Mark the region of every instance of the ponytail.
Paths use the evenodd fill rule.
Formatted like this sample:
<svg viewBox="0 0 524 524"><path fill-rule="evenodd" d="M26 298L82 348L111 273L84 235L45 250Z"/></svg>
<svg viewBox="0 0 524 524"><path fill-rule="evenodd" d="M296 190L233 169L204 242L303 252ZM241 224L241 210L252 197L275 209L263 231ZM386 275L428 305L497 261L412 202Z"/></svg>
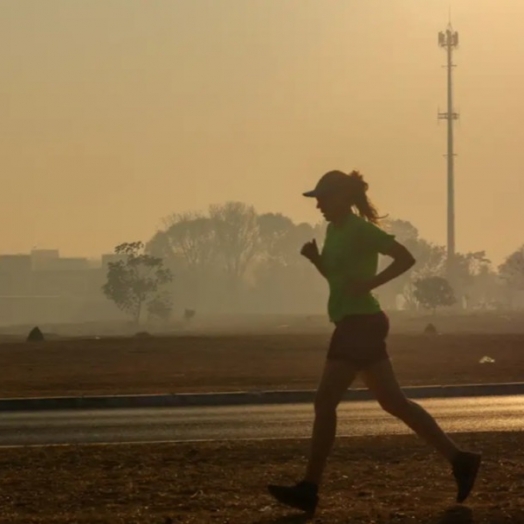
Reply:
<svg viewBox="0 0 524 524"><path fill-rule="evenodd" d="M358 171L352 171L349 175L351 182L351 206L356 208L361 217L374 224L378 222L380 217L376 208L367 196L368 184L363 177Z"/></svg>

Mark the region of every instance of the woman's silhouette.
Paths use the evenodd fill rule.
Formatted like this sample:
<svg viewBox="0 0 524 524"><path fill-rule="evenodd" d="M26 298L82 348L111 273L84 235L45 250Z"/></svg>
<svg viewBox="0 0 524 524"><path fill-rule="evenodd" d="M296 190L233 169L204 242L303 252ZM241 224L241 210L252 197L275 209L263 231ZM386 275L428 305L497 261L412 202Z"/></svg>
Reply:
<svg viewBox="0 0 524 524"><path fill-rule="evenodd" d="M388 318L371 292L410 269L416 263L411 253L392 236L378 227L378 212L367 197L368 186L360 173L354 171L348 175L340 171L330 171L321 178L313 190L303 195L316 198L318 208L328 223L325 241L320 253L315 240L304 244L301 254L312 262L328 282L330 291L328 309L330 319L335 325L315 402L315 415L309 460L303 480L292 486L269 485L268 488L272 496L282 503L314 514L318 500L318 489L327 459L334 441L336 432L336 409L344 394L356 377L360 375L383 409L401 420L449 461L458 489L456 502L464 502L473 487L481 461L480 454L463 451L444 433L429 413L416 403L406 398L398 384L386 350L386 340L389 329ZM383 271L377 274L379 253L391 257L393 262Z"/></svg>

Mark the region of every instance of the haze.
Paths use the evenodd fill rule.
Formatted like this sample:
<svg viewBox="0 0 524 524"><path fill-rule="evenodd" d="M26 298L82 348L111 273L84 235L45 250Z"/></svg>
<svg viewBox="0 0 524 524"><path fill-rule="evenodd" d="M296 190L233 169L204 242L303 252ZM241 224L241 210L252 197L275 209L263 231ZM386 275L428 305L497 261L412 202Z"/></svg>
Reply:
<svg viewBox="0 0 524 524"><path fill-rule="evenodd" d="M444 55L437 45L437 32L446 28L449 2L438 0L178 0L137 1L5 0L0 4L0 84L2 108L0 219L2 223L2 253L27 252L33 247L58 248L69 256L96 256L123 241L151 239L162 218L172 213L207 208L208 204L236 200L252 204L260 211L283 212L298 221L318 221L313 204L299 196L326 170L359 168L368 176L373 196L384 213L413 222L426 239L445 243L445 125L437 123L437 110L446 104ZM452 2L453 26L460 32L461 46L456 57L456 107L462 115L457 132L457 250L484 250L497 263L523 243L524 217L522 205L524 90L524 39L522 35L523 4L521 0L464 0Z"/></svg>

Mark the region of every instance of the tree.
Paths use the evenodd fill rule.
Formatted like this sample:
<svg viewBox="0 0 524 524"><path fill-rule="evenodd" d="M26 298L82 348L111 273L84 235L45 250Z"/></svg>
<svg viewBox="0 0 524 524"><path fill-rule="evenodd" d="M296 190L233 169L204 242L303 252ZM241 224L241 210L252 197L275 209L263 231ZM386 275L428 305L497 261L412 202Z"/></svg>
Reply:
<svg viewBox="0 0 524 524"><path fill-rule="evenodd" d="M489 273L491 269L491 262L487 257L485 251L475 251L477 252L456 253L453 262L453 273L454 277L453 282L454 287L457 294L462 297L462 305L466 308L477 307L489 300L486 289L483 289L489 278Z"/></svg>
<svg viewBox="0 0 524 524"><path fill-rule="evenodd" d="M485 251L476 251L478 252L456 253L453 262L453 269L458 283L462 289L466 290L475 284L475 278L481 273L491 266L491 262L487 257Z"/></svg>
<svg viewBox="0 0 524 524"><path fill-rule="evenodd" d="M505 261L499 266L499 274L501 278L507 285L512 287L515 289L524 289L524 245L522 247L507 257Z"/></svg>
<svg viewBox="0 0 524 524"><path fill-rule="evenodd" d="M171 256L171 250L168 237L167 232L162 230L158 230L145 246L145 252L150 255L163 259L164 261Z"/></svg>
<svg viewBox="0 0 524 524"><path fill-rule="evenodd" d="M166 227L165 231L158 232L148 245L158 253L164 253L170 255L172 259L192 269L209 265L222 270L229 276L235 279L241 278L260 248L260 235L258 217L253 207L240 202L228 202L221 205L210 205L208 216L198 213L174 214L164 220Z"/></svg>
<svg viewBox="0 0 524 524"><path fill-rule="evenodd" d="M277 259L283 262L287 257L288 251L293 248L289 244L289 238L296 226L291 219L281 214L265 213L257 217L259 233L259 239L260 255L263 260Z"/></svg>
<svg viewBox="0 0 524 524"><path fill-rule="evenodd" d="M233 283L237 283L244 274L249 264L257 253L260 247L260 232L256 213L253 207L240 202L228 202L222 205L212 205L209 209L209 215L215 235L215 239L217 251L223 263L225 272L231 279Z"/></svg>
<svg viewBox="0 0 524 524"><path fill-rule="evenodd" d="M119 309L132 316L135 323L139 323L143 306L153 301L158 300L161 287L172 280L172 272L168 269L164 268L162 259L145 253L143 242L133 242L118 245L115 249L115 254L125 257L117 261L109 263L106 283L101 288L108 299L113 301Z"/></svg>
<svg viewBox="0 0 524 524"><path fill-rule="evenodd" d="M418 229L414 226L408 221L397 219L384 219L382 222L382 226L385 230L394 235L399 242L404 243L411 240L416 240L419 238L419 234Z"/></svg>
<svg viewBox="0 0 524 524"><path fill-rule="evenodd" d="M481 268L475 278L474 285L471 290L469 306L478 309L493 309L501 306L504 302L505 290L498 273L493 269L491 265L486 265Z"/></svg>
<svg viewBox="0 0 524 524"><path fill-rule="evenodd" d="M318 276L315 269L300 254L300 250L304 243L315 237L320 240L322 236L318 229L306 223L295 224L291 219L280 214L267 213L258 216L260 240L260 247L253 265L251 288L254 298L250 303L260 311L266 311L294 313L314 311L319 304L323 304L325 300L325 283Z"/></svg>
<svg viewBox="0 0 524 524"><path fill-rule="evenodd" d="M511 308L514 304L517 292L524 290L524 245L507 257L505 261L499 266L499 277L505 289L505 299Z"/></svg>
<svg viewBox="0 0 524 524"><path fill-rule="evenodd" d="M448 281L444 278L439 276L433 276L431 277L427 277L416 280L414 284L414 296L419 303L426 309L431 309L434 313L438 307L450 306L456 303L456 299L452 288Z"/></svg>
<svg viewBox="0 0 524 524"><path fill-rule="evenodd" d="M165 222L167 226L165 230L156 234L161 236L162 241L157 241L157 246L151 245L168 256L174 265L181 264L192 270L200 269L211 263L216 255L215 233L211 219L200 213L172 214Z"/></svg>
<svg viewBox="0 0 524 524"><path fill-rule="evenodd" d="M181 214L173 214L164 221L165 229L157 232L147 245L147 252L154 256L161 257L168 268L178 275L176 295L177 299L177 307L199 307L203 304L209 304L213 302L210 298L220 281L219 275L221 270L217 259L214 230L210 218L200 213L185 213Z"/></svg>
<svg viewBox="0 0 524 524"><path fill-rule="evenodd" d="M227 307L236 311L240 306L241 292L245 291L245 278L248 270L260 252L260 233L257 215L253 207L240 202L227 202L222 205L213 205L209 207L209 216L214 234L213 245L215 249L217 265L222 271L222 278L224 286L221 300L222 308Z"/></svg>
<svg viewBox="0 0 524 524"><path fill-rule="evenodd" d="M295 224L290 218L280 214L267 213L258 216L259 234L260 241L258 255L261 260L277 263L284 266L295 265L298 261L302 262L302 258L300 255L300 250L304 243L317 236L317 232L310 224L306 223Z"/></svg>
<svg viewBox="0 0 524 524"><path fill-rule="evenodd" d="M212 307L238 306L236 300L239 296L240 284L245 281L247 272L259 255L261 247L258 217L253 207L239 202L228 202L221 205L211 205L207 214L195 213L173 214L164 220L165 229L157 232L147 245L148 252L165 260L167 267L184 276L177 282L177 299L183 307Z"/></svg>
<svg viewBox="0 0 524 524"><path fill-rule="evenodd" d="M160 294L159 294L150 301L147 305L147 310L150 318L156 318L164 322L168 321L172 313L173 307L173 302L171 294L165 292Z"/></svg>

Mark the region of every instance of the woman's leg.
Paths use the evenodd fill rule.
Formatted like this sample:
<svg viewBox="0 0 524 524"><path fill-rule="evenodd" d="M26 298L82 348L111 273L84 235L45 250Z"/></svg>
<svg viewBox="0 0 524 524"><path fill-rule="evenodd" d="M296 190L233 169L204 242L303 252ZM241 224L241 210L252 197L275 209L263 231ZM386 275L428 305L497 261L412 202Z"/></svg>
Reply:
<svg viewBox="0 0 524 524"><path fill-rule="evenodd" d="M318 388L315 403L315 414L309 459L304 480L293 486L269 485L268 489L272 496L282 503L302 510L314 514L318 501L318 488L326 462L335 438L337 417L336 410L345 392L353 381L357 373L355 368L343 360L332 360L328 359Z"/></svg>
<svg viewBox="0 0 524 524"><path fill-rule="evenodd" d="M457 446L443 431L431 415L420 405L406 398L398 383L391 364L389 360L381 360L367 368L361 373L365 383L383 409L387 412L401 420L418 435L434 448L450 462L454 460L460 450Z"/></svg>
<svg viewBox="0 0 524 524"><path fill-rule="evenodd" d="M343 396L354 380L358 371L350 364L342 360L327 360L317 392L315 402L315 415L312 434L310 453L304 481L319 485L326 462L334 442L336 434L337 416L336 410Z"/></svg>
<svg viewBox="0 0 524 524"><path fill-rule="evenodd" d="M457 502L462 502L466 499L474 485L481 462L481 455L460 450L457 446L443 431L431 415L421 406L405 397L396 379L393 369L389 360L382 360L371 365L362 372L363 379L384 410L401 420L418 435L432 446L450 462L458 487Z"/></svg>

